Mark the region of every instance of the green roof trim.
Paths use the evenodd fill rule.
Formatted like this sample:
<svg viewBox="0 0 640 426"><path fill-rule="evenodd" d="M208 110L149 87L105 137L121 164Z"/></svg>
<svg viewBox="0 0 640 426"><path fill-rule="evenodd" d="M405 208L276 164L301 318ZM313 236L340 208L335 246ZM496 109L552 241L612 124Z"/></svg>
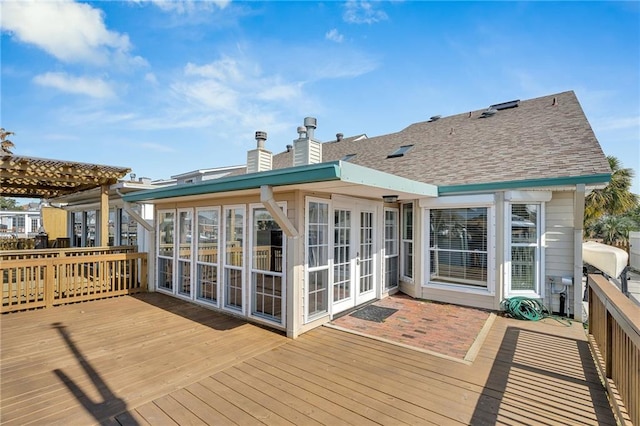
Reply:
<svg viewBox="0 0 640 426"><path fill-rule="evenodd" d="M438 194L438 187L434 185L416 181L388 173L347 162L340 161L340 181L375 187L383 189L388 189L391 193L395 191L409 193L418 196L425 196L436 197Z"/></svg>
<svg viewBox="0 0 640 426"><path fill-rule="evenodd" d="M147 201L178 197L252 189L258 189L263 185L280 186L324 181L339 180L340 175L339 162L324 163L253 173L222 178L195 184L186 184L136 192L123 197L124 201L131 202Z"/></svg>
<svg viewBox="0 0 640 426"><path fill-rule="evenodd" d="M575 176L551 178L533 179L484 183L440 186L438 188L438 194L441 195L465 192L487 191L496 190L511 189L533 187L560 186L583 184L588 184L609 183L612 174L601 174L581 176Z"/></svg>
<svg viewBox="0 0 640 426"><path fill-rule="evenodd" d="M372 187L387 189L391 192L405 192L414 194L418 197L425 196L437 196L437 186L415 181L365 167L341 161L330 162L279 169L222 178L195 184L187 184L135 192L123 196L124 201L131 202L137 202L216 193L253 189L257 189L264 185L277 187L281 186L333 181L338 181Z"/></svg>

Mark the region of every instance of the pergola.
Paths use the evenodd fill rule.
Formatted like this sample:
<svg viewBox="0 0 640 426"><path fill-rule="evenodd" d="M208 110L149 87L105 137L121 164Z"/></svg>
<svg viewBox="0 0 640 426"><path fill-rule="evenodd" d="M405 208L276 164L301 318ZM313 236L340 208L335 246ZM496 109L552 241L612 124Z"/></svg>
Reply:
<svg viewBox="0 0 640 426"><path fill-rule="evenodd" d="M96 188L101 188L100 209L102 217L108 217L108 193L109 187L130 172L130 168L101 165L68 161L11 155L2 155L0 162L0 196L7 197L48 199ZM101 245L106 246L108 242L107 221L102 221Z"/></svg>

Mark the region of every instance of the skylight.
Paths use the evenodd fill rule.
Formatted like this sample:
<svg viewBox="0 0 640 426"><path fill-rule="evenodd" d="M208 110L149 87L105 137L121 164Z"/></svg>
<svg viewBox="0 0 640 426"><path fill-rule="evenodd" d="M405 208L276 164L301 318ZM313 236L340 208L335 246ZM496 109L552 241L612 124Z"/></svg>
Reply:
<svg viewBox="0 0 640 426"><path fill-rule="evenodd" d="M357 155L355 154L348 154L341 158L341 161L343 161L347 162L354 158Z"/></svg>
<svg viewBox="0 0 640 426"><path fill-rule="evenodd" d="M410 150L413 146L414 145L404 145L399 148L395 151L387 156L387 158L392 158L401 157Z"/></svg>
<svg viewBox="0 0 640 426"><path fill-rule="evenodd" d="M512 100L514 101L505 102L497 104L492 105L489 107L499 111L501 110L513 108L518 107L519 105L520 100Z"/></svg>

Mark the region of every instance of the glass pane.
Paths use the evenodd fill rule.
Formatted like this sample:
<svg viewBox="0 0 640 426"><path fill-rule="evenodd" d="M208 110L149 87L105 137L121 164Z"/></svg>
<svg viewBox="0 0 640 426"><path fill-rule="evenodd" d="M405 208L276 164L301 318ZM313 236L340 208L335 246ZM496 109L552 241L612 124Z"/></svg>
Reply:
<svg viewBox="0 0 640 426"><path fill-rule="evenodd" d="M254 209L252 267L259 270L277 272L282 272L283 234L280 227L265 208Z"/></svg>
<svg viewBox="0 0 640 426"><path fill-rule="evenodd" d="M243 247L242 247L244 235L244 208L237 208L235 209L230 209L225 211L225 228L226 256L225 261L227 265L237 266L240 267L243 263Z"/></svg>
<svg viewBox="0 0 640 426"><path fill-rule="evenodd" d="M512 290L528 290L535 291L537 278L536 275L536 267L537 261L536 257L537 247L512 247L511 252L511 286Z"/></svg>
<svg viewBox="0 0 640 426"><path fill-rule="evenodd" d="M174 250L173 246L174 230L174 212L161 212L160 214L158 227L159 231L159 244L158 253L160 256L173 257Z"/></svg>
<svg viewBox="0 0 640 426"><path fill-rule="evenodd" d="M312 317L319 314L326 313L328 309L327 288L328 290L328 271L324 268L323 270L315 271L309 273L308 310L308 316Z"/></svg>
<svg viewBox="0 0 640 426"><path fill-rule="evenodd" d="M179 214L179 258L184 259L190 259L191 257L192 226L192 211L180 211Z"/></svg>
<svg viewBox="0 0 640 426"><path fill-rule="evenodd" d="M350 285L351 281L351 262L350 247L351 239L350 212L343 210L335 210L334 215L334 275L333 279L334 283L333 300L335 302L349 298L351 295L351 289Z"/></svg>
<svg viewBox="0 0 640 426"><path fill-rule="evenodd" d="M172 290L173 286L172 284L173 278L173 260L169 259L162 258L158 258L158 287L167 290Z"/></svg>
<svg viewBox="0 0 640 426"><path fill-rule="evenodd" d="M236 309L242 309L242 271L240 270L229 268L225 268L225 306Z"/></svg>
<svg viewBox="0 0 640 426"><path fill-rule="evenodd" d="M96 212L95 210L91 211L86 211L86 230L85 247L95 247L96 245Z"/></svg>
<svg viewBox="0 0 640 426"><path fill-rule="evenodd" d="M310 214L308 226L307 247L308 264L310 268L324 266L328 264L328 231L329 227L328 220L328 205L324 203L319 203L311 202L309 205L309 212ZM311 213L314 213L314 221L312 221Z"/></svg>
<svg viewBox="0 0 640 426"><path fill-rule="evenodd" d="M198 291L197 295L198 299L205 300L211 302L216 302L218 289L217 280L217 266L198 264Z"/></svg>
<svg viewBox="0 0 640 426"><path fill-rule="evenodd" d="M115 244L115 236L116 214L116 210L115 208L111 208L110 210L109 208L108 219L108 245L110 246L114 246Z"/></svg>
<svg viewBox="0 0 640 426"><path fill-rule="evenodd" d="M434 209L430 211L431 279L437 281L480 286L487 286L487 208L459 208L457 209Z"/></svg>
<svg viewBox="0 0 640 426"><path fill-rule="evenodd" d="M198 212L198 237L197 241L198 259L199 262L214 263L212 264L218 263L218 234L219 230L218 217L218 210L202 210Z"/></svg>
<svg viewBox="0 0 640 426"><path fill-rule="evenodd" d="M178 294L189 296L191 293L191 272L190 268L192 262L179 260L178 265Z"/></svg>
<svg viewBox="0 0 640 426"><path fill-rule="evenodd" d="M512 243L526 243L537 244L537 221L539 205L531 204L513 204L511 214L511 237Z"/></svg>
<svg viewBox="0 0 640 426"><path fill-rule="evenodd" d="M413 204L403 204L403 233L402 238L408 240L413 240Z"/></svg>
<svg viewBox="0 0 640 426"><path fill-rule="evenodd" d="M264 316L270 319L280 321L282 317L282 296L283 292L282 283L282 278L279 276L275 276L267 274L257 273L253 273L253 287L254 293L252 314L257 315Z"/></svg>
<svg viewBox="0 0 640 426"><path fill-rule="evenodd" d="M391 257L386 259L385 260L385 288L388 289L393 288L398 286L398 257Z"/></svg>

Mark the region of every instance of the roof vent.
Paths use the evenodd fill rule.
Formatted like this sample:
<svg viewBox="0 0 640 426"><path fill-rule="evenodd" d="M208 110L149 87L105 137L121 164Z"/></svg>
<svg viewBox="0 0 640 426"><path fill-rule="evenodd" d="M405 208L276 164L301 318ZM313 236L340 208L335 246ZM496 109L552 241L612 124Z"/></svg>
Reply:
<svg viewBox="0 0 640 426"><path fill-rule="evenodd" d="M306 137L307 130L306 127L302 126L298 126L297 128L297 132L300 140Z"/></svg>
<svg viewBox="0 0 640 426"><path fill-rule="evenodd" d="M491 107L484 111L483 111L479 118L485 118L490 117L496 114L498 110L492 107Z"/></svg>
<svg viewBox="0 0 640 426"><path fill-rule="evenodd" d="M262 149L266 148L265 147L265 142L267 139L267 132L263 131L256 131L255 134L255 138L257 142L257 148Z"/></svg>
<svg viewBox="0 0 640 426"><path fill-rule="evenodd" d="M317 125L317 119L313 117L305 117L303 122L307 132L307 136L310 140L314 138L314 130L316 129Z"/></svg>
<svg viewBox="0 0 640 426"><path fill-rule="evenodd" d="M286 145L286 150L287 152L291 152L293 149L293 145L289 144Z"/></svg>
<svg viewBox="0 0 640 426"><path fill-rule="evenodd" d="M520 100L512 100L514 101L510 101L492 105L489 107L498 111L506 109L514 108L519 106L519 104Z"/></svg>
<svg viewBox="0 0 640 426"><path fill-rule="evenodd" d="M431 117L430 116L429 122L433 122L439 120L441 117L441 115L436 115Z"/></svg>
<svg viewBox="0 0 640 426"><path fill-rule="evenodd" d="M336 142L338 142L342 141L344 137L343 133L337 133L336 136Z"/></svg>

